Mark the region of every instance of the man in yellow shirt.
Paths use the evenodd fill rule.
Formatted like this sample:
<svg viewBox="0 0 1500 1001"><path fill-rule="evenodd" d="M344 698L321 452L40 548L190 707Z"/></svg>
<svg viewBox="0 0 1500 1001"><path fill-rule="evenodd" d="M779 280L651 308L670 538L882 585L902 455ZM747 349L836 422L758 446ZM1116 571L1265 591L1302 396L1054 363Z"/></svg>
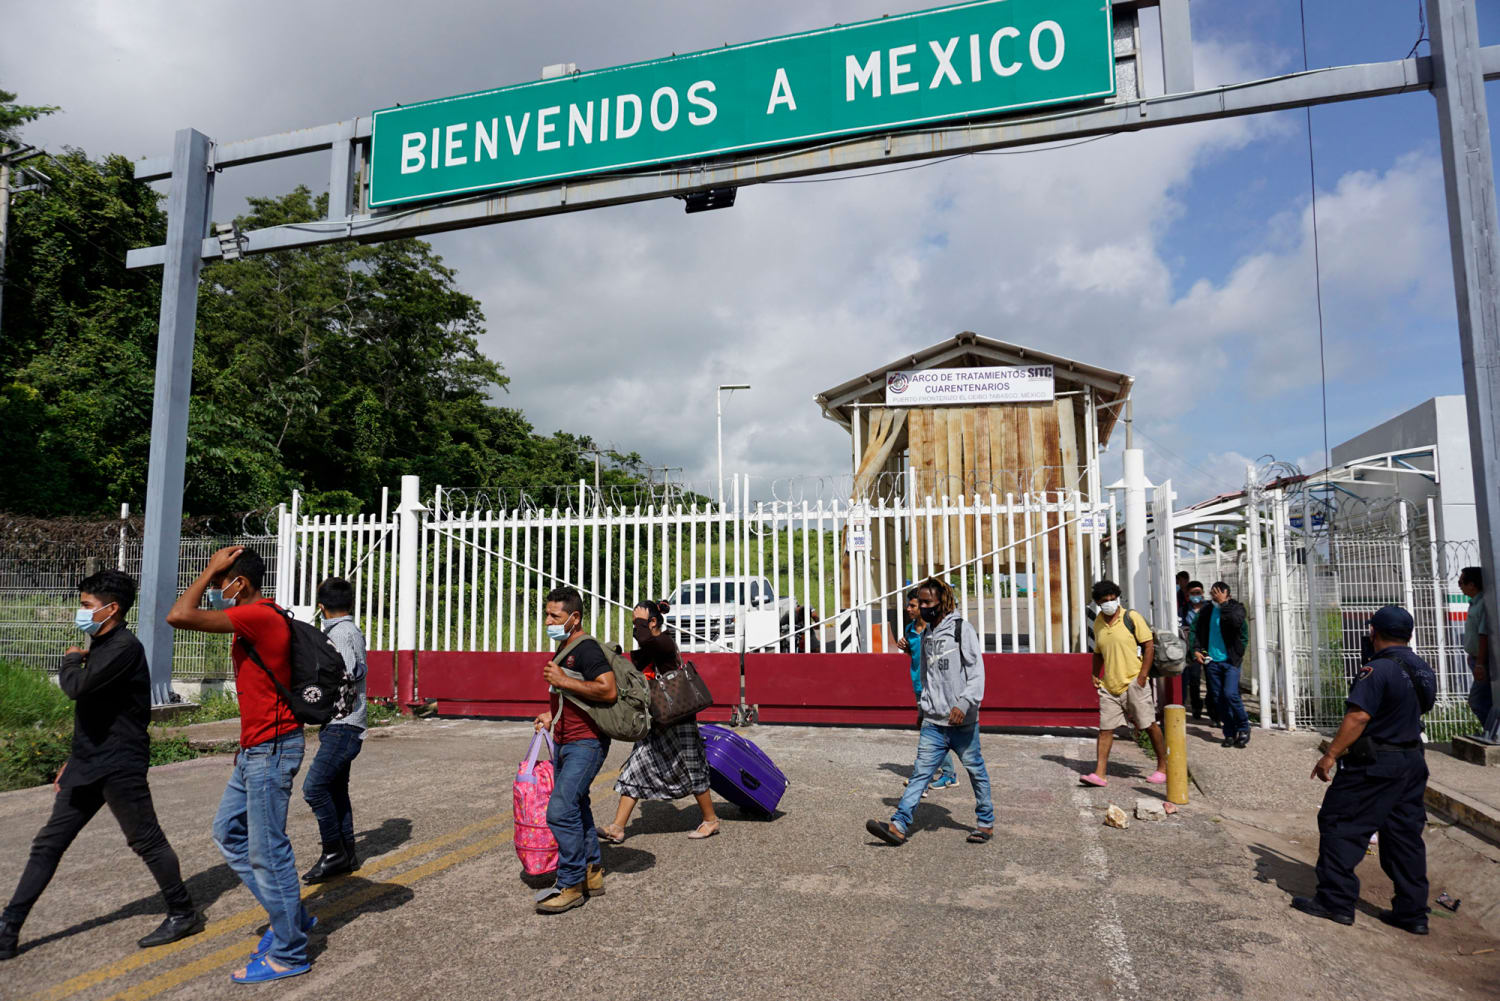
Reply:
<svg viewBox="0 0 1500 1001"><path fill-rule="evenodd" d="M1101 612L1093 624L1095 639L1092 670L1100 701L1100 725L1097 740L1096 771L1080 778L1082 784L1102 787L1107 785L1107 765L1115 729L1128 723L1134 732L1147 731L1157 758L1156 769L1147 779L1152 784L1165 784L1166 751L1162 730L1155 720L1155 709L1149 674L1154 654L1154 635L1138 612L1124 610L1120 601L1120 587L1112 581L1102 580L1093 586L1092 595Z"/></svg>

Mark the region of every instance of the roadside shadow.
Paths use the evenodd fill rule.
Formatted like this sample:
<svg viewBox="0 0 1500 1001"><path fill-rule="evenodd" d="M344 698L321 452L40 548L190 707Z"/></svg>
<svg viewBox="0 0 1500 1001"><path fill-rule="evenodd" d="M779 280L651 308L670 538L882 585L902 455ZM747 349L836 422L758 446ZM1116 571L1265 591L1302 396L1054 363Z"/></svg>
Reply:
<svg viewBox="0 0 1500 1001"><path fill-rule="evenodd" d="M149 896L140 898L123 905L110 913L98 916L38 938L27 941L23 948L30 949L86 932L119 920L145 916L158 920L166 915L160 892L154 892ZM184 881L195 906L200 910L206 909L227 892L240 885L240 879L226 863L222 863L188 877Z"/></svg>
<svg viewBox="0 0 1500 1001"><path fill-rule="evenodd" d="M639 813L627 826L626 831L629 836L663 833L687 833L697 828L701 821L701 814L695 802L680 808L675 802L645 801L640 804Z"/></svg>
<svg viewBox="0 0 1500 1001"><path fill-rule="evenodd" d="M1317 883L1315 867L1264 844L1250 845L1250 850L1255 857L1255 879L1260 882L1274 885L1289 896L1312 896L1316 890Z"/></svg>
<svg viewBox="0 0 1500 1001"><path fill-rule="evenodd" d="M523 869L518 874L519 880L530 889L537 890L549 888L555 884L556 870L531 875Z"/></svg>
<svg viewBox="0 0 1500 1001"><path fill-rule="evenodd" d="M899 764L890 762L886 762L879 765L878 768L896 775L906 781L909 781L913 773L914 769L913 764Z"/></svg>
<svg viewBox="0 0 1500 1001"><path fill-rule="evenodd" d="M391 911L411 901L415 895L411 888L400 884L374 881L350 874L320 886L305 898L304 902L309 912L318 917L318 923L309 936L308 959L313 960L327 950L327 936L345 927L364 915ZM323 904L323 897L335 889L339 895Z"/></svg>
<svg viewBox="0 0 1500 1001"><path fill-rule="evenodd" d="M413 822L407 817L386 818L377 828L355 833L356 853L361 861L390 851L410 840L412 835Z"/></svg>
<svg viewBox="0 0 1500 1001"><path fill-rule="evenodd" d="M613 873L639 873L654 868L656 864L656 854L646 850L619 845L601 844L603 863L606 874Z"/></svg>
<svg viewBox="0 0 1500 1001"><path fill-rule="evenodd" d="M1112 755L1108 764L1106 778L1114 778L1145 783L1146 776L1150 774L1144 767L1120 762ZM1062 766L1080 776L1092 773L1096 764L1093 758L1083 761L1056 754L1042 755L1042 759ZM1100 788L1092 785L1087 788Z"/></svg>
<svg viewBox="0 0 1500 1001"><path fill-rule="evenodd" d="M1222 730L1216 730L1211 725L1187 726L1186 731L1187 736L1194 738L1200 741L1217 745L1221 745L1223 740Z"/></svg>
<svg viewBox="0 0 1500 1001"><path fill-rule="evenodd" d="M913 811L913 819L907 831L908 838L920 832L931 832L941 830L955 830L967 833L974 829L974 825L962 824L954 819L950 810L946 807L923 799ZM881 801L893 810L899 805L900 797L886 797ZM879 840L870 840L868 844L881 847L896 847Z"/></svg>

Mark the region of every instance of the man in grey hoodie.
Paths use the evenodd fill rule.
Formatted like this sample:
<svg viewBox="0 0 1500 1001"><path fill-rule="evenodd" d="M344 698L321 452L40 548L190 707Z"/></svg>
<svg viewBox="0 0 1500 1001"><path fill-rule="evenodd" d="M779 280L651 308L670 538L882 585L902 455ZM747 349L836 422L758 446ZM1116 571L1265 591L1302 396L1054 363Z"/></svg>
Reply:
<svg viewBox="0 0 1500 1001"><path fill-rule="evenodd" d="M977 713L984 694L984 670L981 644L975 628L957 613L952 589L944 582L933 577L918 587L918 607L928 626L922 642L922 692L918 703L922 718L918 749L913 773L891 822L867 821L868 832L891 845L904 845L912 822L912 813L948 752L954 752L969 774L976 798L977 827L966 838L970 843L985 844L993 837L994 817L987 771L980 750Z"/></svg>

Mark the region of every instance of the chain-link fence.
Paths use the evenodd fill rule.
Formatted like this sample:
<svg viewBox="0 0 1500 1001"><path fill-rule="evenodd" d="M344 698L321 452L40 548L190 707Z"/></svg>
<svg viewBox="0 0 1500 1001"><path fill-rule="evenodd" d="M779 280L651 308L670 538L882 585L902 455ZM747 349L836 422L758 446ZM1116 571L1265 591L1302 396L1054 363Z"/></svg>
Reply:
<svg viewBox="0 0 1500 1001"><path fill-rule="evenodd" d="M72 623L78 604L77 583L89 574L108 568L120 569L140 581L142 540L128 536L115 544L54 541L0 544L0 658L39 670L54 671L64 650L82 639ZM178 588L183 590L194 580L215 550L228 544L254 547L266 561L267 575L262 589L269 595L275 595L277 551L275 535L190 536L181 541ZM212 680L230 677L229 636L180 631L175 636L173 677L185 680ZM127 625L134 629L138 620L138 607L127 614Z"/></svg>

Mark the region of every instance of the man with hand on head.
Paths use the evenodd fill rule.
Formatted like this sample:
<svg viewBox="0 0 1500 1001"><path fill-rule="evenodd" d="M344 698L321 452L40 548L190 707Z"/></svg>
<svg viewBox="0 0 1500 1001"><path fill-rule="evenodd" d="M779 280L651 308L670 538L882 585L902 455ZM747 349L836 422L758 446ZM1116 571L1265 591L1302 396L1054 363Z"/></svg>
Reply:
<svg viewBox="0 0 1500 1001"><path fill-rule="evenodd" d="M166 900L168 915L158 928L137 942L143 948L166 944L200 931L205 925L181 878L179 861L157 822L147 778L149 760L150 678L144 647L123 622L136 597L136 583L121 571L105 570L81 580L74 624L91 641L88 649L68 647L57 674L60 687L76 704L71 754L54 782L56 797L51 818L34 839L29 858L13 897L0 918L0 961L17 955L20 928L55 872L63 854L102 806L109 805L130 847L150 869Z"/></svg>
<svg viewBox="0 0 1500 1001"><path fill-rule="evenodd" d="M234 635L231 651L241 723L240 748L213 824L213 839L229 865L266 910L270 926L246 965L230 976L239 983L259 983L308 973L307 934L315 922L302 905L299 878L286 826L289 798L305 752L302 727L277 689L291 686L290 627L281 608L260 593L266 566L254 549L229 546L214 553L205 569L168 611L167 623L178 629ZM211 608L199 608L206 595Z"/></svg>

